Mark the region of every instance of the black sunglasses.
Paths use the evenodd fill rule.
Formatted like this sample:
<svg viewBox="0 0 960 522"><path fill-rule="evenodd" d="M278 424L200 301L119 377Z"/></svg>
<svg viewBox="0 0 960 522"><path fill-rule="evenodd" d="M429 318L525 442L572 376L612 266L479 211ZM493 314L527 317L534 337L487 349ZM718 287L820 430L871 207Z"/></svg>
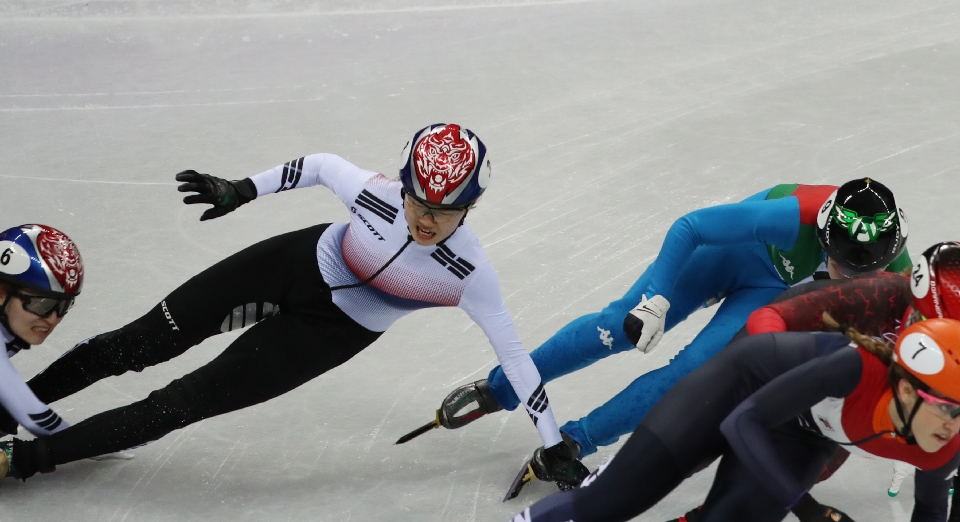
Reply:
<svg viewBox="0 0 960 522"><path fill-rule="evenodd" d="M31 295L19 293L13 295L22 301L22 307L29 312L44 318L55 312L58 317L64 317L69 309L74 305L75 297L56 298Z"/></svg>

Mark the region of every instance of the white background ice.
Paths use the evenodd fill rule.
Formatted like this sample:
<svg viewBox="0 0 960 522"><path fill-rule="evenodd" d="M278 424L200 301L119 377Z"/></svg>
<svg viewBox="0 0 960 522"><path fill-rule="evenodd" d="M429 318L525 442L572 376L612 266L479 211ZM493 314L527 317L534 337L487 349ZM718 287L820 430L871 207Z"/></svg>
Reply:
<svg viewBox="0 0 960 522"><path fill-rule="evenodd" d="M229 254L274 234L346 217L341 203L322 187L265 197L220 220L198 223L201 209L182 205L172 175L188 167L232 179L246 177L310 152L334 152L363 167L394 175L402 146L417 128L438 121L456 121L476 131L488 145L495 169L491 187L470 219L501 276L502 287L523 340L531 350L569 320L618 298L652 260L670 223L690 209L739 200L780 182L835 183L870 175L892 187L910 218L910 246L914 257L935 240L960 239L955 212L960 181L960 3L944 0L757 1L713 0L553 1L549 0L217 1L6 1L0 2L0 227L38 221L60 228L76 239L84 256L87 277L82 297L51 340L13 360L25 377L35 374L78 340L118 327L139 316L187 278ZM505 520L554 488L536 483L509 504L499 502L519 464L540 442L524 413L500 414L462 430L433 432L403 446L392 445L398 436L430 420L440 400L453 386L483 377L494 363L493 351L464 314L451 308L413 313L351 362L276 400L191 426L139 450L133 462L79 462L23 483L5 480L0 488L0 519L92 521L309 520L324 521ZM560 422L584 415L643 372L667 361L709 317L707 310L669 334L654 355L621 354L547 386ZM107 379L54 406L71 422L134 401L209 360L233 338L225 334L145 372ZM909 520L913 485L888 501L889 463L854 458L814 493L859 520ZM639 519L663 522L702 502L711 478L705 471ZM594 468L615 451L615 446L585 460Z"/></svg>

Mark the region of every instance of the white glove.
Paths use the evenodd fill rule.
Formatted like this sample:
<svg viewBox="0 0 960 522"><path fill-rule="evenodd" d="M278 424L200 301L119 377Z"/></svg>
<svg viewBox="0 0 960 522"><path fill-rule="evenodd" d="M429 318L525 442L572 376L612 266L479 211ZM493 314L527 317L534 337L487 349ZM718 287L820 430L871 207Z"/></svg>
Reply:
<svg viewBox="0 0 960 522"><path fill-rule="evenodd" d="M630 341L643 353L648 353L656 347L663 335L665 326L665 316L671 304L661 295L656 295L648 300L645 295L639 304L626 317L623 324L624 331Z"/></svg>

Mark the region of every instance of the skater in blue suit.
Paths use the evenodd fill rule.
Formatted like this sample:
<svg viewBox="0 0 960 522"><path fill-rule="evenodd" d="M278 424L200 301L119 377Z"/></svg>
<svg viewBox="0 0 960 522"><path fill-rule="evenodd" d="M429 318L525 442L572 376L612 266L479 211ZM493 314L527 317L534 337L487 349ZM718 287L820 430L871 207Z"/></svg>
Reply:
<svg viewBox="0 0 960 522"><path fill-rule="evenodd" d="M719 352L744 325L749 314L791 286L817 277L848 277L856 273L884 269L901 272L912 266L906 249L907 221L890 191L880 183L866 178L848 182L842 186L779 185L738 203L699 209L678 219L668 231L659 255L623 297L611 303L600 312L576 318L530 354L545 382L569 374L608 356L636 347L646 354L655 347L661 336L702 306L722 302L710 323L665 367L640 376L623 391L579 420L568 422L560 428L569 444L574 441L581 457L596 452L598 447L613 444L621 435L632 432L654 404L676 382ZM449 428L457 428L489 412L516 408L519 403L499 365L491 371L487 379L459 387L443 401L439 422ZM552 480L538 471L536 451L531 466L539 479ZM465 414L459 414L471 400L478 406Z"/></svg>

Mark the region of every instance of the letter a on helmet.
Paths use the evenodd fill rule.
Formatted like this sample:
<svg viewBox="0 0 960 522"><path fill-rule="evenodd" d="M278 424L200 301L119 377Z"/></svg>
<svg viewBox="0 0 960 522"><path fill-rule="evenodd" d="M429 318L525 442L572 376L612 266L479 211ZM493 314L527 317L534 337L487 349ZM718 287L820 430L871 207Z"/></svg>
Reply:
<svg viewBox="0 0 960 522"><path fill-rule="evenodd" d="M897 206L893 193L885 186L869 177L845 182L824 204L817 218L818 238L823 249L829 257L848 269L863 272L883 269L903 252L908 234L908 224L903 210Z"/></svg>

